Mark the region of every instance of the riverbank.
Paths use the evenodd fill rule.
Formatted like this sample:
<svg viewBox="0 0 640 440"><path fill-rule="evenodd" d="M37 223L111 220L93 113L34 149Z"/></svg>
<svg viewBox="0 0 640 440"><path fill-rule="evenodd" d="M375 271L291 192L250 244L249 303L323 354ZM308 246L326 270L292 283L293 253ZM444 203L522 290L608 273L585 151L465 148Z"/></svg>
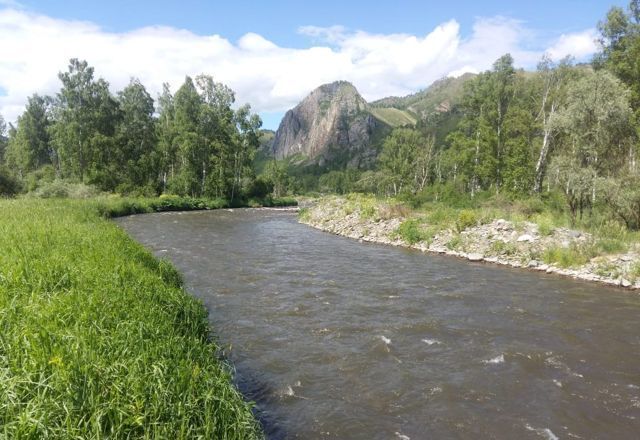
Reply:
<svg viewBox="0 0 640 440"><path fill-rule="evenodd" d="M219 348L212 337L203 305L184 291L180 274L167 262L158 260L111 221L110 217L153 211L220 208L225 206L218 202L168 197L161 199L40 200L36 199L0 200L0 438L213 438L242 439L261 438L262 434L251 408L232 384L232 369L219 355Z"/></svg>
<svg viewBox="0 0 640 440"><path fill-rule="evenodd" d="M491 263L561 275L577 279L640 290L640 258L638 245L633 243L620 252L618 242L608 237L599 237L587 232L524 220L509 220L502 218L481 217L469 210L444 210L436 212L413 212L398 202L377 200L371 197L354 195L345 197L327 197L305 203L299 218L301 222L324 231L363 241L411 248L422 251L454 256L472 261Z"/></svg>

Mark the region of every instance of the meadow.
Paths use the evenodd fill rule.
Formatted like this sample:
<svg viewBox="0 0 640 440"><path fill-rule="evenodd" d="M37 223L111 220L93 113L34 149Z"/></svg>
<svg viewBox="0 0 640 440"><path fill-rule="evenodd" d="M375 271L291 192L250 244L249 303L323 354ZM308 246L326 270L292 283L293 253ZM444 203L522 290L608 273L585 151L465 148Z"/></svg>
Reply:
<svg viewBox="0 0 640 440"><path fill-rule="evenodd" d="M152 211L217 208L226 205L219 200L169 198L137 199L48 200L36 199L0 200L0 439L93 439L168 438L243 439L262 438L262 432L252 413L252 405L245 401L233 385L232 368L222 357L208 323L205 307L183 290L181 275L168 262L159 260L129 237L108 218L116 216Z"/></svg>

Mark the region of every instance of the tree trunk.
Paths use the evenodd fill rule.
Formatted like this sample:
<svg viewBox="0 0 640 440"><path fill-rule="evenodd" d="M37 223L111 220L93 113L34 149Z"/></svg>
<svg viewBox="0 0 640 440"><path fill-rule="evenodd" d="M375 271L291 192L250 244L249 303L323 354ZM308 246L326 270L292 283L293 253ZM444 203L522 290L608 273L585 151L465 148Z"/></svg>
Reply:
<svg viewBox="0 0 640 440"><path fill-rule="evenodd" d="M550 114L543 116L543 129L544 133L543 137L543 141L536 167L536 172L533 191L540 194L544 177L546 169L547 159L550 147L552 132L549 122L556 109L555 103L553 103L551 107Z"/></svg>

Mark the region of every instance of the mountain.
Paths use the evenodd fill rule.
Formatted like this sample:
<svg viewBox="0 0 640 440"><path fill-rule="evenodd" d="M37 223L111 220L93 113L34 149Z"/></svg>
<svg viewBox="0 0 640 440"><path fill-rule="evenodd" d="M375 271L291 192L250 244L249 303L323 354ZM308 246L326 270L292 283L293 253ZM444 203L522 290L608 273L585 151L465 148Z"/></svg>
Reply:
<svg viewBox="0 0 640 440"><path fill-rule="evenodd" d="M394 128L400 126L415 126L418 121L425 119L434 114L447 114L461 99L464 82L474 76L469 73L457 78L445 78L436 82L423 91L404 97L391 97L382 99L369 104L351 83L344 81L339 81L323 85L314 90L295 107L286 113L275 135L268 154L279 159L286 159L297 165L316 165L322 168L341 168L345 166L357 168L369 168L374 164L383 139Z"/></svg>
<svg viewBox="0 0 640 440"><path fill-rule="evenodd" d="M309 94L303 101L286 113L275 135L272 151L278 159L294 157L301 163L314 164L323 167L331 165L335 166L366 167L372 164L378 151L373 147L375 134L389 130L389 126L372 115L366 102L353 85L345 81L338 81L320 86Z"/></svg>
<svg viewBox="0 0 640 440"><path fill-rule="evenodd" d="M458 77L446 77L436 81L427 88L419 92L403 97L388 97L369 103L374 110L384 110L388 111L389 108L396 109L412 115L418 119L425 119L436 113L444 113L448 112L461 102L464 84L469 80L475 77L475 74L470 73L466 73Z"/></svg>

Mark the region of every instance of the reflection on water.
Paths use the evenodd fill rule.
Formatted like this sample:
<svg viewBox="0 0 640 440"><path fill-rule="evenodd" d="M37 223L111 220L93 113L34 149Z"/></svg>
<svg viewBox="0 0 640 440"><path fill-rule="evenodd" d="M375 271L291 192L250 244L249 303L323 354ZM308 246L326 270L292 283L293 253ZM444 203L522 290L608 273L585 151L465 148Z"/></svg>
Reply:
<svg viewBox="0 0 640 440"><path fill-rule="evenodd" d="M360 243L323 233L297 223L293 215L276 211L225 210L208 212L166 213L125 218L118 221L134 237L160 256L171 259L184 275L190 291L204 302L210 313L210 319L237 370L239 386L255 402L270 438L331 439L526 438L637 438L640 427L640 295L541 274L470 263L446 257L425 255L409 250Z"/></svg>

